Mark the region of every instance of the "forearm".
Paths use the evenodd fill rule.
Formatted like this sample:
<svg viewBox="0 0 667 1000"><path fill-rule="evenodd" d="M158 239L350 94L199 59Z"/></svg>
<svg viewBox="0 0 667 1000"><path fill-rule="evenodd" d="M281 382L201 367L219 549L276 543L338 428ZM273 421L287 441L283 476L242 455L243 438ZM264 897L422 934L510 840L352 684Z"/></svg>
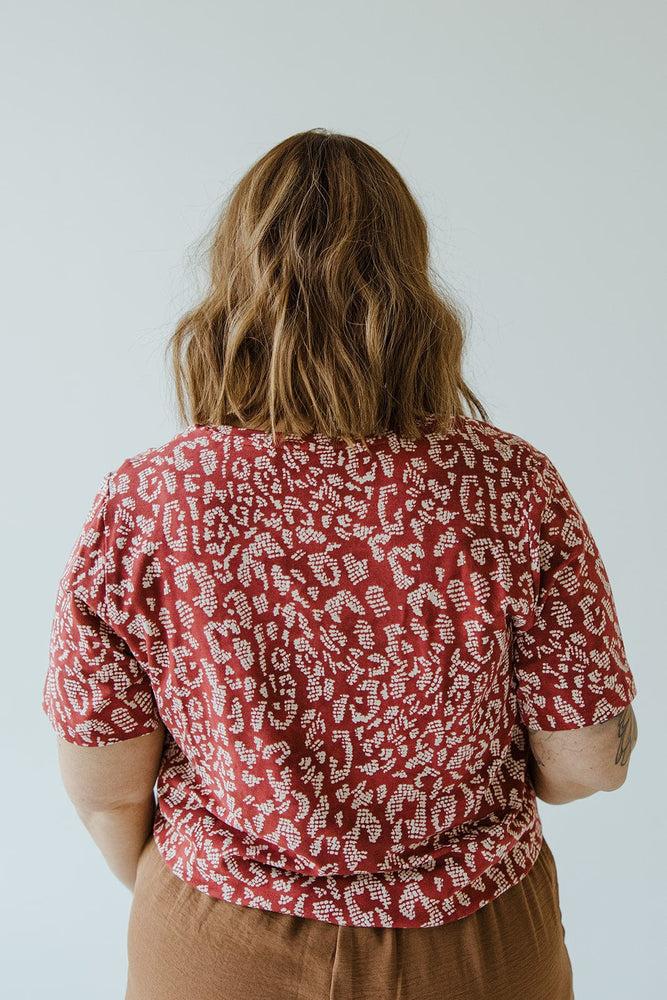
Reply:
<svg viewBox="0 0 667 1000"><path fill-rule="evenodd" d="M76 807L78 814L105 858L110 869L126 887L133 891L136 877L137 866L140 854L148 839L152 834L156 803L152 790L150 797L139 803L134 803L103 811L89 811Z"/></svg>

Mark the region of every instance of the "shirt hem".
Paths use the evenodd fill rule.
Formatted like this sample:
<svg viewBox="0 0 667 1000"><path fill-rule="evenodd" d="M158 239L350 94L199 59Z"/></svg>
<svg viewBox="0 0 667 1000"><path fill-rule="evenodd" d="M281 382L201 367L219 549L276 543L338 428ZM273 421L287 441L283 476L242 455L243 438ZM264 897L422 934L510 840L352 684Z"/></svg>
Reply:
<svg viewBox="0 0 667 1000"><path fill-rule="evenodd" d="M538 858L543 842L543 831L536 807L533 820L521 833L509 851L499 860L466 884L453 888L451 879L443 868L426 871L420 869L386 873L361 873L355 876L327 876L315 878L299 873L287 872L279 879L270 879L250 885L228 871L215 873L215 881L197 876L197 872L185 879L184 865L175 832L163 827L153 834L161 857L173 875L203 894L237 905L342 926L410 928L436 927L459 920L476 912L522 881L528 875ZM317 882L331 887L328 894L313 885Z"/></svg>

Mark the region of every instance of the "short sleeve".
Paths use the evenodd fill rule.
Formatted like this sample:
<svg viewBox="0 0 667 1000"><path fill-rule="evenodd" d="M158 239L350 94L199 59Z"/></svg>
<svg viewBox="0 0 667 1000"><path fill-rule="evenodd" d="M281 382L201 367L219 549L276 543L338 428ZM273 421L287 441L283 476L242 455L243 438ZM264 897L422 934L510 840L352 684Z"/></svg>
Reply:
<svg viewBox="0 0 667 1000"><path fill-rule="evenodd" d="M103 746L143 735L159 727L160 718L148 675L133 656L124 640L109 626L106 610L106 530L105 517L111 473L107 472L96 494L57 588L56 605L50 633L48 669L43 689L42 708L57 734L70 743L85 746Z"/></svg>
<svg viewBox="0 0 667 1000"><path fill-rule="evenodd" d="M539 564L539 574L535 574L536 592L534 605L525 627L514 629L513 661L520 718L528 728L552 731L579 728L604 722L620 713L635 697L637 689L627 658L609 579L599 551L586 522L560 474L549 459L545 461L544 480L546 503L542 506L535 538L539 552L533 563Z"/></svg>

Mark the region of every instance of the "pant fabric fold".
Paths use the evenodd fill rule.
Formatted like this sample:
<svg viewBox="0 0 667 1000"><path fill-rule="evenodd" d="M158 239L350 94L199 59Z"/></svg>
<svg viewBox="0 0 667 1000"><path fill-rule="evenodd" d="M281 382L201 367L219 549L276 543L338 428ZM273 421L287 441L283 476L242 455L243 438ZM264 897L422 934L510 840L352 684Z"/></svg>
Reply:
<svg viewBox="0 0 667 1000"><path fill-rule="evenodd" d="M211 897L188 885L170 871L151 837L140 858L127 932L128 978L124 1000L432 1000L574 1000L572 967L565 943L555 860L545 839L533 868L520 882L471 915L436 928L376 928L343 926L241 906Z"/></svg>

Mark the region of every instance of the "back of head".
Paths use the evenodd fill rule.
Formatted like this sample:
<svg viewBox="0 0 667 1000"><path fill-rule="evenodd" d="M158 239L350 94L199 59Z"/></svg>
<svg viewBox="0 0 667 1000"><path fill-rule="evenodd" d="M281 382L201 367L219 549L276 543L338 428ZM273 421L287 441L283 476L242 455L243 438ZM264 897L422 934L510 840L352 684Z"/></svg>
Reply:
<svg viewBox="0 0 667 1000"><path fill-rule="evenodd" d="M418 437L427 421L433 430L447 431L465 401L485 421L488 415L462 378L463 317L431 272L426 222L400 173L375 149L358 139L317 128L288 137L259 159L226 197L219 217L203 241L209 282L201 301L181 318L166 347L171 348L180 416L187 423L214 425L236 423L280 434L318 433L351 443L391 431L408 438Z"/></svg>

